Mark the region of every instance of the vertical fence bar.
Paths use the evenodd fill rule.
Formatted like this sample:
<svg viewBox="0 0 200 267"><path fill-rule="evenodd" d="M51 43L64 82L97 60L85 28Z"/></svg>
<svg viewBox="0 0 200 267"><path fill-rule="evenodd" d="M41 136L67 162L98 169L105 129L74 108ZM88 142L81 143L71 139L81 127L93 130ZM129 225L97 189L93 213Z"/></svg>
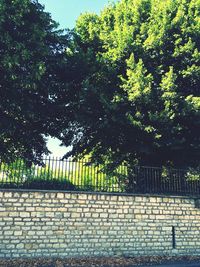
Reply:
<svg viewBox="0 0 200 267"><path fill-rule="evenodd" d="M86 165L86 161L84 158L83 163L82 174L80 178L80 183L82 188L83 187L84 188L85 187L85 183L86 171L86 167L87 169Z"/></svg>
<svg viewBox="0 0 200 267"><path fill-rule="evenodd" d="M90 182L90 170L89 159L87 159L87 169L86 182L86 187L89 188Z"/></svg>
<svg viewBox="0 0 200 267"><path fill-rule="evenodd" d="M93 184L92 170L92 166L91 161L90 163L88 159L88 186L89 190L94 190L95 192L95 180L94 182Z"/></svg>
<svg viewBox="0 0 200 267"><path fill-rule="evenodd" d="M77 173L77 177L78 185L80 182L82 188L82 179L83 175L84 161L83 160L79 160L78 169Z"/></svg>
<svg viewBox="0 0 200 267"><path fill-rule="evenodd" d="M41 174L42 170L41 166L37 165L34 164L34 177L37 179L41 179Z"/></svg>
<svg viewBox="0 0 200 267"><path fill-rule="evenodd" d="M95 191L99 191L99 182L96 172L96 164L93 164L92 171L93 174L91 175L94 175L94 179Z"/></svg>
<svg viewBox="0 0 200 267"><path fill-rule="evenodd" d="M2 179L4 183L6 183L5 178L6 164L4 162L2 170Z"/></svg>
<svg viewBox="0 0 200 267"><path fill-rule="evenodd" d="M178 186L177 182L178 174L177 170L172 170L173 179L174 183L173 193L179 192L178 191Z"/></svg>
<svg viewBox="0 0 200 267"><path fill-rule="evenodd" d="M6 184L8 184L8 177L10 170L10 164L8 164L6 172Z"/></svg>
<svg viewBox="0 0 200 267"><path fill-rule="evenodd" d="M3 180L2 175L3 177L2 169L2 165L3 163L0 159L0 183L3 184Z"/></svg>
<svg viewBox="0 0 200 267"><path fill-rule="evenodd" d="M77 176L77 180L80 182L77 182L81 184L81 175L82 165L82 161L80 160L78 161L77 162L77 171L76 169Z"/></svg>
<svg viewBox="0 0 200 267"><path fill-rule="evenodd" d="M85 164L83 159L81 162L81 167L79 175L79 180L82 187L84 183L83 181L84 179L84 170L85 166L83 165Z"/></svg>
<svg viewBox="0 0 200 267"><path fill-rule="evenodd" d="M180 189L178 188L180 188L179 184L179 180L180 174L179 170L177 170L175 171L176 175L176 190L178 193Z"/></svg>
<svg viewBox="0 0 200 267"><path fill-rule="evenodd" d="M74 179L75 184L77 180L76 177L76 168L75 164L76 164L72 159L72 174L74 178ZM79 184L79 181L78 182Z"/></svg>
<svg viewBox="0 0 200 267"><path fill-rule="evenodd" d="M55 160L55 164L54 177L56 180L60 181L59 177L57 175L57 171L58 161L58 157L56 157Z"/></svg>
<svg viewBox="0 0 200 267"><path fill-rule="evenodd" d="M77 168L79 169L76 170L77 176L77 180L79 181L81 177L82 163L82 162L80 159L77 163L78 167Z"/></svg>
<svg viewBox="0 0 200 267"><path fill-rule="evenodd" d="M17 174L16 176L18 169L18 164L17 164L19 159L16 159L15 164L14 173L13 174L14 178L14 182L18 188L17 180L16 182L16 178Z"/></svg>
<svg viewBox="0 0 200 267"><path fill-rule="evenodd" d="M59 165L58 176L60 181L63 182L65 179L64 167L64 163L65 159L60 158L59 161Z"/></svg>
<svg viewBox="0 0 200 267"><path fill-rule="evenodd" d="M99 186L98 191L102 191L102 180L100 175L99 177L99 164L96 166L97 178L99 181Z"/></svg>
<svg viewBox="0 0 200 267"><path fill-rule="evenodd" d="M61 180L62 182L62 176L60 175L61 163L61 159L59 156L58 161L59 159L58 166L58 170L57 174L58 176L58 180Z"/></svg>
<svg viewBox="0 0 200 267"><path fill-rule="evenodd" d="M17 178L17 186L19 186L20 175L21 176L22 175L21 172L21 167L22 161L20 158L19 163L19 170Z"/></svg>
<svg viewBox="0 0 200 267"><path fill-rule="evenodd" d="M4 181L3 176L4 178L4 174L2 170L3 170L4 165L1 159L0 164L0 178L1 188L3 185Z"/></svg>
<svg viewBox="0 0 200 267"><path fill-rule="evenodd" d="M52 157L50 160L51 163L50 168L50 179L48 180L53 181L54 177L54 173L55 161Z"/></svg>
<svg viewBox="0 0 200 267"><path fill-rule="evenodd" d="M70 161L70 171L72 178L72 183L75 184L79 184L79 181L76 180L76 176L74 172L74 162L72 158Z"/></svg>
<svg viewBox="0 0 200 267"><path fill-rule="evenodd" d="M70 164L70 160L62 159L61 158L60 165L60 175L59 173L61 181L63 182L67 180L69 180L71 182Z"/></svg>

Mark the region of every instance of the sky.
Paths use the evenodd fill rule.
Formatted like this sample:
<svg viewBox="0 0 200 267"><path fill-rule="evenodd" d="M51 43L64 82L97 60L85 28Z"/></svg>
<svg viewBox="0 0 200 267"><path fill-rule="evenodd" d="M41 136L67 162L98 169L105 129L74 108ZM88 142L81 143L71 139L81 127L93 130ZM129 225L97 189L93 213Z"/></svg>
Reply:
<svg viewBox="0 0 200 267"><path fill-rule="evenodd" d="M45 9L45 11L50 13L53 19L60 24L59 28L64 29L68 28L70 29L74 28L77 19L81 13L87 12L91 12L99 14L102 9L110 2L115 2L118 0L109 1L111 0L39 0L38 2L43 5L44 5ZM59 157L65 156L63 155L70 150L70 148L62 147L60 145L60 141L57 139L49 138L47 144L48 148L52 153L53 154L50 156Z"/></svg>
<svg viewBox="0 0 200 267"><path fill-rule="evenodd" d="M51 13L53 19L60 24L60 28L68 28L72 29L75 25L75 23L78 17L81 13L88 12L98 13L99 14L102 9L110 2L116 2L116 0L111 1L107 0L39 0L38 2L45 6L45 11Z"/></svg>

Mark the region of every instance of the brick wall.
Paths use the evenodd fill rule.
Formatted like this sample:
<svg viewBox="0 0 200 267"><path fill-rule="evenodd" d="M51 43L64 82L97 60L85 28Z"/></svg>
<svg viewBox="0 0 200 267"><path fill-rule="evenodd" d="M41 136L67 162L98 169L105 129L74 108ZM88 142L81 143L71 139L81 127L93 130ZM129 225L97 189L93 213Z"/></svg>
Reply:
<svg viewBox="0 0 200 267"><path fill-rule="evenodd" d="M196 255L200 253L200 209L195 208L195 200L191 198L177 197L132 196L101 194L71 193L56 192L0 191L0 258L15 257L65 257L106 256L169 255ZM172 234L172 225L174 228L174 240Z"/></svg>

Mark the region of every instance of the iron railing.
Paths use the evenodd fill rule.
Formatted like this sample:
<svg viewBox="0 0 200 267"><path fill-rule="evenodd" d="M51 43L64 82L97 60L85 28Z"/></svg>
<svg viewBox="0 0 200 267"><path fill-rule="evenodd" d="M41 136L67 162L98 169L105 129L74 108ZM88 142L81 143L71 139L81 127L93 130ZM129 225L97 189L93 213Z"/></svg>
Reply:
<svg viewBox="0 0 200 267"><path fill-rule="evenodd" d="M125 164L120 165L116 170L114 174L106 174L102 166L92 164L88 161L83 161L63 160L60 158L46 158L43 160L44 166L33 165L29 167L21 160L17 160L11 164L0 163L0 188L11 188L34 189L62 190L83 191L134 193L166 194L183 195L200 195L200 175L197 173L194 174L188 171L179 169L170 169L154 167L140 167L136 166L129 169Z"/></svg>

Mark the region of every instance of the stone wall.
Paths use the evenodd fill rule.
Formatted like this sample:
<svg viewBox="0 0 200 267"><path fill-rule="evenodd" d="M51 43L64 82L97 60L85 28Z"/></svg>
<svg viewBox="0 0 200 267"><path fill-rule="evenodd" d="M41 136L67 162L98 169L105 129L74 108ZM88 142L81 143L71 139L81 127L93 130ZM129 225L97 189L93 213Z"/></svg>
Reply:
<svg viewBox="0 0 200 267"><path fill-rule="evenodd" d="M73 257L96 256L128 256L151 255L195 255L200 254L200 210L194 206L199 203L192 198L182 197L172 197L128 195L95 194L62 192L26 191L0 191L0 258L21 257Z"/></svg>

